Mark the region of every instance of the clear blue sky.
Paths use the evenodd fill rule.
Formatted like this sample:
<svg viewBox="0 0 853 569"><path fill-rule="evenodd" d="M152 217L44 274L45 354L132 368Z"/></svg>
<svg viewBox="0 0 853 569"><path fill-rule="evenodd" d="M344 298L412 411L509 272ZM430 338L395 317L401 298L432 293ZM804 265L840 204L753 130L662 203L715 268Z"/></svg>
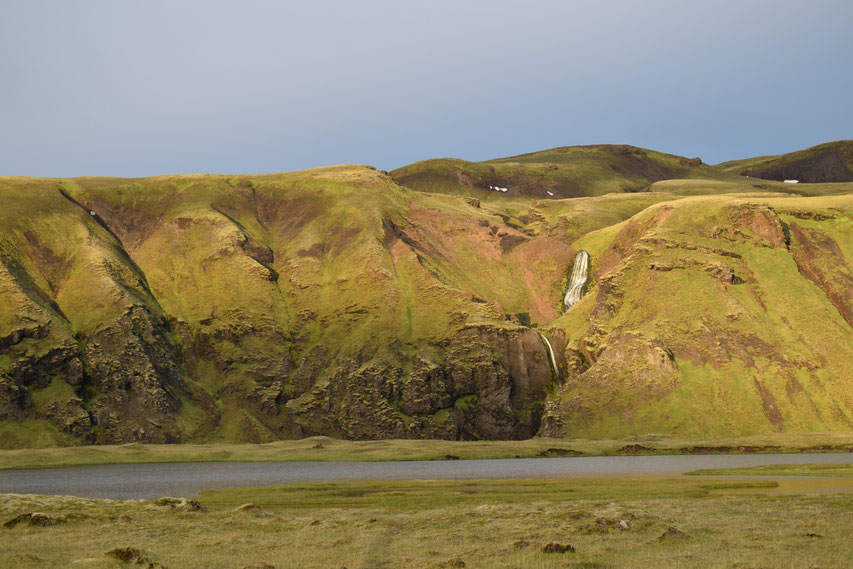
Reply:
<svg viewBox="0 0 853 569"><path fill-rule="evenodd" d="M447 156L479 160L574 144L627 143L716 162L742 157L787 152L831 140L853 138L853 4L850 0L674 1L338 1L86 1L0 0L0 175L63 176L96 175L139 176L172 173L263 173L339 163L366 163L387 170L421 159Z"/></svg>

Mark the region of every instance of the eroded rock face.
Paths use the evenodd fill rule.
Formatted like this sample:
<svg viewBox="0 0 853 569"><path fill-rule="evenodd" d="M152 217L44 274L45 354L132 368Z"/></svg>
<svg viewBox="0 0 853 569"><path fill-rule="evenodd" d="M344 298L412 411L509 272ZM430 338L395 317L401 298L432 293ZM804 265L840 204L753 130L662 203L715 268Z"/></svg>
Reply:
<svg viewBox="0 0 853 569"><path fill-rule="evenodd" d="M732 209L731 219L734 223L730 228L730 235L737 235L742 238L742 233L738 235L737 229L744 228L765 239L768 244L775 248L787 248L787 239L781 223L776 213L766 206L754 204L744 204Z"/></svg>
<svg viewBox="0 0 853 569"><path fill-rule="evenodd" d="M23 418L24 410L31 406L31 401L29 392L24 388L20 386L8 375L2 374L0 377L0 420L15 420L19 421Z"/></svg>
<svg viewBox="0 0 853 569"><path fill-rule="evenodd" d="M0 341L0 356L4 356L9 364L5 372L0 371L0 420L21 421L29 416L48 421L62 432L77 438L83 442L93 442L92 426L89 414L82 406L82 402L74 393L80 386L83 380L83 366L77 345L69 336L65 329L48 317L43 322L30 326L23 326L13 330ZM53 390L58 399L35 404L34 395L55 383L59 386ZM36 401L44 398L35 395Z"/></svg>
<svg viewBox="0 0 853 569"><path fill-rule="evenodd" d="M36 417L46 419L65 433L77 438L86 443L94 442L93 424L89 412L85 409L82 399L76 396L72 396L65 400L49 402L43 409L36 413Z"/></svg>
<svg viewBox="0 0 853 569"><path fill-rule="evenodd" d="M346 438L361 439L396 437L462 439L510 439L531 437L538 430L546 391L552 382L552 374L543 345L535 332L526 328L508 329L485 327L464 329L432 350L434 357L419 356L414 359L411 372L405 373L398 365L374 366L358 369L355 363L339 366L328 381L286 404L287 411L304 429L304 433L335 433Z"/></svg>
<svg viewBox="0 0 853 569"><path fill-rule="evenodd" d="M166 322L141 304L132 307L113 324L103 328L86 341L86 352L89 380L98 394L91 404L90 411L99 431L98 441L104 443L120 443L134 441L157 442L177 442L180 438L174 426L175 417L181 406L179 396L187 391L178 364L179 356L174 345L170 340Z"/></svg>

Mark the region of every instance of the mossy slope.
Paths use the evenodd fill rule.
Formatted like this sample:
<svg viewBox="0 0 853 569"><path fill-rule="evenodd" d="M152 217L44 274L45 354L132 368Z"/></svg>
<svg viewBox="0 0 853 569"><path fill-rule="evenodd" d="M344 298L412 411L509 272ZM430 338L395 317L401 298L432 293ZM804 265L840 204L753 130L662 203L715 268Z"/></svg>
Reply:
<svg viewBox="0 0 853 569"><path fill-rule="evenodd" d="M821 144L807 149L781 155L759 157L727 162L717 165L720 169L735 174L780 181L791 180L808 183L847 182L853 181L853 140L845 140Z"/></svg>
<svg viewBox="0 0 853 569"><path fill-rule="evenodd" d="M143 179L3 180L4 200L15 205L4 214L2 338L3 446L85 441L92 442L223 440L263 441L322 433L352 438L425 436L447 438L514 438L534 435L551 374L541 340L520 321L545 321L556 318L560 283L573 250L558 239L525 235L505 213L479 208L458 198L432 196L405 190L370 167L346 166L295 173L253 177L184 176ZM25 437L25 421L37 420L42 435Z"/></svg>
<svg viewBox="0 0 853 569"><path fill-rule="evenodd" d="M464 195L490 200L498 200L508 197L528 196L543 199L553 199L601 195L608 193L645 191L651 183L661 180L683 178L716 179L729 180L737 177L703 163L699 158L686 158L627 145L595 145L556 148L539 152L481 162L472 162L456 159L435 159L418 162L390 172L390 176L400 184L420 191ZM506 188L506 193L494 188Z"/></svg>
<svg viewBox="0 0 853 569"><path fill-rule="evenodd" d="M607 195L556 200L508 192L493 200L417 191L368 166L345 166L258 176L165 176L142 179L80 178L71 180L0 178L0 293L0 447L16 447L116 442L268 441L321 434L349 438L525 438L538 433L613 437L650 432L722 436L778 431L851 429L851 323L853 289L850 184L796 186L796 192L829 195L809 198L781 192L793 186L741 178L703 180L718 175L698 163L630 147L582 147L525 155L476 167L494 168L576 164L580 154L615 172L610 160L655 160L686 179L661 181L637 194L603 176L590 192ZM593 278L586 298L564 315L559 308L569 266L580 248L592 254ZM538 329L547 333L566 384L558 391ZM630 182L648 184L657 174Z"/></svg>
<svg viewBox="0 0 853 569"><path fill-rule="evenodd" d="M566 333L567 382L550 405L545 430L550 435L601 436L662 432L692 437L783 431L846 430L853 427L853 341L851 254L853 249L853 196L815 198L722 196L689 198L651 206L606 235L593 260L595 285L578 305L551 324ZM577 249L586 245L591 235L574 244Z"/></svg>

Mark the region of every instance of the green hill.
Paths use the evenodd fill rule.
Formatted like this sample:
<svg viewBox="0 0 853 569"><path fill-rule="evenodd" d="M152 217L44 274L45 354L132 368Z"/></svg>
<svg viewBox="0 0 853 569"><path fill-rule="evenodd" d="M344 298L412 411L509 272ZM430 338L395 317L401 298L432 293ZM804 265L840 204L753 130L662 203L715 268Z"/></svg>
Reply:
<svg viewBox="0 0 853 569"><path fill-rule="evenodd" d="M581 302L548 326L566 333L566 386L554 397L546 421L545 433L590 437L651 433L677 433L683 437L776 431L849 430L853 425L853 376L849 372L853 356L853 196L803 198L750 196L699 196L652 205L627 221L581 237L572 247L589 251L593 259L593 287Z"/></svg>
<svg viewBox="0 0 853 569"><path fill-rule="evenodd" d="M507 197L529 196L541 199L593 196L614 192L631 192L644 191L654 181L679 178L734 179L732 175L703 164L699 158L686 158L626 145L597 145L564 147L528 154L482 162L471 162L455 159L436 159L417 162L390 172L390 176L402 185L420 191L471 196L486 200Z"/></svg>
<svg viewBox="0 0 853 569"><path fill-rule="evenodd" d="M131 180L95 178L68 180L2 179L0 262L0 420L0 446L88 442L235 440L259 441L321 433L352 438L390 437L527 438L537 432L540 407L553 377L538 333L520 324L555 319L566 262L574 253L567 244L551 238L526 236L507 213L478 208L459 198L411 192L369 167L343 166L295 173L255 177L179 176Z"/></svg>
<svg viewBox="0 0 853 569"><path fill-rule="evenodd" d="M690 178L654 182L659 173L585 174L584 191L599 196L543 200L500 177L491 180L518 189L505 192L470 190L427 192L395 171L388 175L366 166L340 166L272 175L54 179L0 178L0 418L0 448L89 443L259 441L323 434L352 439L392 438L509 439L544 434L597 437L656 432L723 437L787 430L847 430L853 419L853 331L853 184L795 185L745 179L667 155L622 146L561 149L473 165L477 172L556 172L567 181L581 170L577 156L587 156L589 172L605 173L639 157ZM574 257L581 248L591 254L592 279L581 302L564 313L561 303ZM553 346L558 381L540 332ZM623 192L629 182L650 191Z"/></svg>
<svg viewBox="0 0 853 569"><path fill-rule="evenodd" d="M724 171L740 175L779 181L792 180L809 183L846 182L853 181L853 139L822 144L800 151L774 156L765 156L722 163L717 166Z"/></svg>

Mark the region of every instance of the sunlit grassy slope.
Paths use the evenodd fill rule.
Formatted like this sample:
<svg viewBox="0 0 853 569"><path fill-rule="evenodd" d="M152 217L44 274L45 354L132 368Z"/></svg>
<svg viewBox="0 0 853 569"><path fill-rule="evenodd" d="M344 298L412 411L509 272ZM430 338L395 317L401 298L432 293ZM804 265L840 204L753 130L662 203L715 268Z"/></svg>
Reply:
<svg viewBox="0 0 853 569"><path fill-rule="evenodd" d="M322 434L354 439L391 438L512 439L535 435L609 437L649 433L723 437L772 432L850 430L853 407L851 328L853 288L850 184L787 184L723 174L696 161L629 147L571 147L473 165L511 191L490 193L431 191L421 181L363 166L341 166L271 175L48 179L0 178L0 447L36 447L84 443L266 441ZM573 257L582 248L592 255L592 278L583 300L564 315L561 303ZM545 333L554 348L561 388L538 332ZM582 192L599 196L551 199Z"/></svg>
<svg viewBox="0 0 853 569"><path fill-rule="evenodd" d="M486 200L499 200L508 196L529 196L542 199L593 196L616 192L632 192L645 190L652 183L659 180L685 178L735 180L737 176L703 164L699 158L691 159L626 145L598 145L555 148L539 152L481 162L471 162L455 159L436 159L417 162L390 172L390 176L403 185L421 191L474 196ZM494 187L505 188L506 192L493 190Z"/></svg>
<svg viewBox="0 0 853 569"><path fill-rule="evenodd" d="M616 433L668 432L690 437L731 432L810 431L821 423L835 429L851 428L853 396L851 310L853 278L849 260L853 254L853 197L740 197L735 195L695 197L653 205L621 225L582 237L573 246L590 248L594 259L592 289L580 303L550 325L567 333L567 382L555 398L554 431L587 436L607 436Z"/></svg>
<svg viewBox="0 0 853 569"><path fill-rule="evenodd" d="M536 433L538 409L552 377L539 336L521 323L549 321L558 315L560 287L573 250L562 240L522 233L522 222L514 217L523 206L509 201L498 207L477 207L459 198L407 191L370 167L343 166L303 172L255 177L183 176L133 180L96 178L67 180L2 179L4 237L2 243L2 386L2 446L36 446L80 439L92 441L265 440L322 433L358 438L405 436L516 438Z"/></svg>

